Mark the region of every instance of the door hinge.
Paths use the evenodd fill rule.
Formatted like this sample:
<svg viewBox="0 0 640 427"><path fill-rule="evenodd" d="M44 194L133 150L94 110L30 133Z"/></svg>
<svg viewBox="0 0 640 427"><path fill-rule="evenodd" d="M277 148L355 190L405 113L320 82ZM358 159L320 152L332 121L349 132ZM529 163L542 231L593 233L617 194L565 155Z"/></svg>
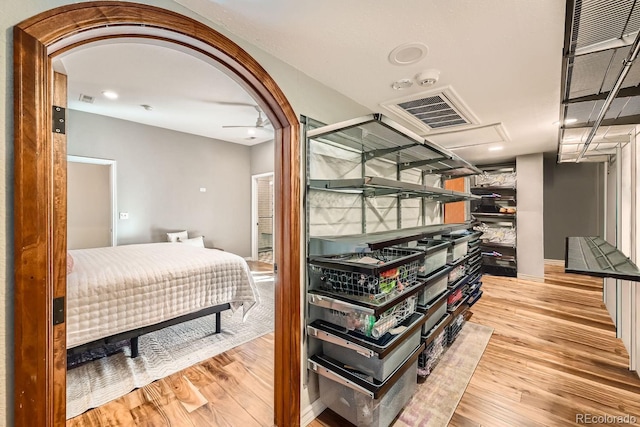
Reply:
<svg viewBox="0 0 640 427"><path fill-rule="evenodd" d="M65 297L58 297L53 300L53 325L63 324L65 320Z"/></svg>
<svg viewBox="0 0 640 427"><path fill-rule="evenodd" d="M66 112L65 108L53 105L53 122L52 129L54 133L65 134L66 132Z"/></svg>

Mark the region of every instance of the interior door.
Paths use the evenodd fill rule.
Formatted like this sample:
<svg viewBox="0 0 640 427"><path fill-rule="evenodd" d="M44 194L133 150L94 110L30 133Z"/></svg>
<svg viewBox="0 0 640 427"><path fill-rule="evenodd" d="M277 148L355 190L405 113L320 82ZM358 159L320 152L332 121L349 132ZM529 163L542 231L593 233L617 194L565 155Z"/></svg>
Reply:
<svg viewBox="0 0 640 427"><path fill-rule="evenodd" d="M272 173L253 176L253 219L253 245L252 256L255 260L273 264L274 260L274 191L274 177Z"/></svg>
<svg viewBox="0 0 640 427"><path fill-rule="evenodd" d="M52 129L53 159L53 170L58 171L58 175L53 178L53 210L52 214L53 234L53 243L56 249L53 253L67 254L67 198L66 194L67 186L67 140L66 136L67 76L59 73L55 72L53 82L53 125ZM66 256L54 258L53 281L53 366L51 367L53 376L53 416L55 425L64 425L66 421L66 325L65 321L66 305L66 271L67 267Z"/></svg>

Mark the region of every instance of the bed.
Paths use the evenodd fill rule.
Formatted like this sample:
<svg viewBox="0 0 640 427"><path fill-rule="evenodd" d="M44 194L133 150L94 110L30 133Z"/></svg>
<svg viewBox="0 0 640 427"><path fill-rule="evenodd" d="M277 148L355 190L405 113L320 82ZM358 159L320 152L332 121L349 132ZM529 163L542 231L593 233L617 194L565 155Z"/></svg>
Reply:
<svg viewBox="0 0 640 427"><path fill-rule="evenodd" d="M246 261L240 256L220 250L203 248L180 243L151 243L68 251L72 266L67 275L67 353L74 354L100 345L131 339L131 356L137 357L137 340L140 335L204 315L216 313L216 332L220 332L220 311L242 309L244 318L259 301L259 296Z"/></svg>

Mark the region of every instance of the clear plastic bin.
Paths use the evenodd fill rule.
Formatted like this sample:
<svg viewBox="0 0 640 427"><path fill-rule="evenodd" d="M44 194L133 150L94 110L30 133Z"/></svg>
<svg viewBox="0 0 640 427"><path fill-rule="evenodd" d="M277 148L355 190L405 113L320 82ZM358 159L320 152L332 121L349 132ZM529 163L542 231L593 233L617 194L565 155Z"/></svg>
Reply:
<svg viewBox="0 0 640 427"><path fill-rule="evenodd" d="M416 247L416 248L424 251L426 256L423 265L421 265L418 271L418 276L425 277L446 265L448 249L451 245L450 242L439 240L421 240Z"/></svg>
<svg viewBox="0 0 640 427"><path fill-rule="evenodd" d="M402 409L409 401L417 389L417 358L424 348L421 344L406 361L384 382L373 381L357 371L347 370L327 362L322 356L314 356L309 360L311 369L319 374L319 380L320 398L327 407L356 426L377 427L386 427L390 425Z"/></svg>
<svg viewBox="0 0 640 427"><path fill-rule="evenodd" d="M443 293L447 289L448 281L448 275L450 271L450 268L444 268L437 273L425 279L426 283L424 290L419 294L418 305L426 306L432 300Z"/></svg>
<svg viewBox="0 0 640 427"><path fill-rule="evenodd" d="M415 313L402 324L407 327L403 332L397 335L388 334L385 338L383 343L375 343L370 340L359 337L352 333L345 333L334 330L329 325L317 321L306 327L310 335L322 341L323 354L367 374L380 381L386 380L421 343L421 328L426 318L423 314Z"/></svg>

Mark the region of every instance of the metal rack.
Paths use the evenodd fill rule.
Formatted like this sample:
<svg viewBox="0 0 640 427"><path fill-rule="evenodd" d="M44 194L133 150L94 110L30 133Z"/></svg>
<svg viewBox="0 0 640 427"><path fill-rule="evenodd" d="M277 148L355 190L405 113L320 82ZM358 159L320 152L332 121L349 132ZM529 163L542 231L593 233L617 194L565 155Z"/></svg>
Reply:
<svg viewBox="0 0 640 427"><path fill-rule="evenodd" d="M503 185L489 184L492 175L516 174L515 165L498 165L484 169L483 176L484 180L476 179L476 185L472 186L471 192L481 197L480 201L472 201L471 215L491 230L496 228L515 229L517 225L517 213L500 212L500 209L516 208L517 192L514 180ZM481 244L483 271L492 274L506 276L517 276L517 244L491 241L485 237ZM482 184L478 181L486 183Z"/></svg>
<svg viewBox="0 0 640 427"><path fill-rule="evenodd" d="M321 397L329 407L352 422L359 404L364 404L361 396L354 396L352 391L383 403L385 415L375 414L368 425L387 425L410 397L417 380L418 356L424 350L421 334L446 315L447 289L438 297L440 312L418 306L425 287L451 268L445 266L426 277L419 275L429 251L417 248L423 239L447 235L472 228L472 222L456 224L428 224L426 213L438 211L439 218L443 204L466 200L480 201L482 196L439 188L442 178L465 176L481 172L475 166L378 114L374 114L332 125L325 125L306 117L302 118L307 160L305 198L307 249L307 289L306 293L308 368L319 375ZM322 209L331 209L344 200L349 201L338 209L349 210L342 222ZM322 230L336 233L318 233L317 223L312 223L312 213L325 219ZM373 232L366 215L373 211L374 224L385 230ZM385 199L384 208L375 212L379 199ZM344 232L341 222L349 223L348 232ZM361 380L372 377L374 385ZM405 330L397 336L391 329ZM408 223L406 211L414 215ZM338 395L343 397L339 402L333 398ZM312 204L319 199L328 202ZM446 255L449 245L443 245Z"/></svg>

